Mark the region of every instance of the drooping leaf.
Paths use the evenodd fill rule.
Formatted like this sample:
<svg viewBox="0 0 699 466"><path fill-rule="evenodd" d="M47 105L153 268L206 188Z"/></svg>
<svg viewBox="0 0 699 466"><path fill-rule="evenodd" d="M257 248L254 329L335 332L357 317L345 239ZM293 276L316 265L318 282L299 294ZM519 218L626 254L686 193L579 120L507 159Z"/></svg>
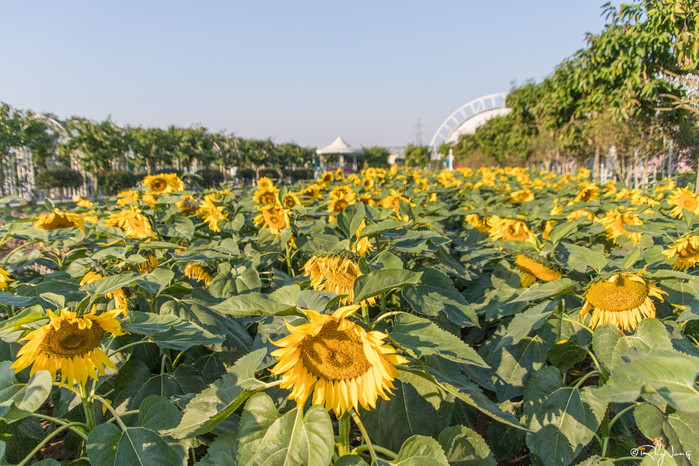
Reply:
<svg viewBox="0 0 699 466"><path fill-rule="evenodd" d="M439 436L439 442L446 455L450 465L455 466L475 466L484 465L495 466L496 462L493 457L490 449L484 439L474 430L461 425L457 425L448 428L441 432Z"/></svg>
<svg viewBox="0 0 699 466"><path fill-rule="evenodd" d="M408 466L447 466L450 464L440 444L433 438L420 435L415 435L407 440L401 447L396 458L392 462L393 465Z"/></svg>
<svg viewBox="0 0 699 466"><path fill-rule="evenodd" d="M358 303L364 300L392 290L401 288L407 285L419 283L422 273L399 269L383 269L357 277L354 283L354 302Z"/></svg>
<svg viewBox="0 0 699 466"><path fill-rule="evenodd" d="M441 312L453 323L461 327L470 326L478 326L478 318L475 312L463 296L454 286L451 280L445 274L435 269L424 269L420 284L406 286L402 291L402 295L414 311L425 316L435 317Z"/></svg>

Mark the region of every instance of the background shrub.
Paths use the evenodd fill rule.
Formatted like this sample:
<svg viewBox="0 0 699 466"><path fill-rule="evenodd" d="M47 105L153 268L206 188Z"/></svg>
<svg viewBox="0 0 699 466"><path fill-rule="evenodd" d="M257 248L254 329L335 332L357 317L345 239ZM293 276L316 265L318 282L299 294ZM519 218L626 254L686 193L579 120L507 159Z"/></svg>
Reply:
<svg viewBox="0 0 699 466"><path fill-rule="evenodd" d="M66 167L59 167L57 168L51 168L40 171L37 176L35 181L37 187L41 189L62 188L79 188L83 183L83 178L80 172Z"/></svg>
<svg viewBox="0 0 699 466"><path fill-rule="evenodd" d="M137 185L142 177L128 171L118 170L107 170L98 176L98 183L100 191L106 195L114 195L121 191L134 187Z"/></svg>
<svg viewBox="0 0 699 466"><path fill-rule="evenodd" d="M198 185L205 189L215 188L219 186L224 180L224 175L220 171L210 168L198 170L197 175L201 178L196 181Z"/></svg>

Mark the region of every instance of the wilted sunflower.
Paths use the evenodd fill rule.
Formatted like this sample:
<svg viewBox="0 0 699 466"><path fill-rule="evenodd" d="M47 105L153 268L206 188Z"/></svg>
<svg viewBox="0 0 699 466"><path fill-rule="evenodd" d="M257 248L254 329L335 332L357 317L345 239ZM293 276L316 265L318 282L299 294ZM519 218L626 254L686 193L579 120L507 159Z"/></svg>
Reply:
<svg viewBox="0 0 699 466"><path fill-rule="evenodd" d="M691 267L694 267L699 260L699 236L695 235L691 235L677 240L668 250L661 252L670 259L676 258L675 262L673 263L672 268L678 270L684 270Z"/></svg>
<svg viewBox="0 0 699 466"><path fill-rule="evenodd" d="M195 280L199 282L204 282L205 287L208 288L212 280L212 276L207 272L203 268L203 267L197 264L189 262L185 265L184 274L187 277Z"/></svg>
<svg viewBox="0 0 699 466"><path fill-rule="evenodd" d="M145 259L145 261L137 264L138 271L142 274L150 273L158 266L159 262L157 258L154 254L150 253L146 253L142 255Z"/></svg>
<svg viewBox="0 0 699 466"><path fill-rule="evenodd" d="M40 215L34 225L36 227L45 230L52 230L72 227L83 228L84 221L81 215L62 211L56 208L54 208L52 212Z"/></svg>
<svg viewBox="0 0 699 466"><path fill-rule="evenodd" d="M59 316L48 310L49 322L30 332L19 341L28 341L18 352L16 360L11 367L18 372L32 365L31 374L39 370L48 370L55 379L57 371L61 370L61 385L66 384L70 387L76 382L83 387L89 377L97 381L97 372L104 374L106 367L117 369L114 365L99 347L105 331L117 335L123 334L120 323L115 319L120 310L108 311L96 316L94 306L91 312L80 317L66 308L59 310Z"/></svg>
<svg viewBox="0 0 699 466"><path fill-rule="evenodd" d="M199 205L197 209L198 214L201 215L208 224L210 231L219 232L221 231L217 224L219 220L227 219L227 215L224 211L224 206L220 206L216 204L218 201L215 196L215 194L210 194L205 196L205 197Z"/></svg>
<svg viewBox="0 0 699 466"><path fill-rule="evenodd" d="M668 200L668 203L675 207L671 210L671 214L676 217L682 217L684 208L685 209L692 212L695 214L699 214L699 196L693 192L685 188L678 188L673 193Z"/></svg>
<svg viewBox="0 0 699 466"><path fill-rule="evenodd" d="M476 213L472 213L465 216L465 221L474 228L482 232L487 233L489 230L488 217L481 217Z"/></svg>
<svg viewBox="0 0 699 466"><path fill-rule="evenodd" d="M600 187L593 183L585 183L582 188L578 192L575 197L570 204L581 202L590 202L599 198L600 194Z"/></svg>
<svg viewBox="0 0 699 466"><path fill-rule="evenodd" d="M490 228L489 234L492 240L496 241L500 240L504 241L508 241L512 240L529 242L536 245L536 240L535 236L526 223L520 220L504 218L501 218L497 216L491 216L488 221Z"/></svg>
<svg viewBox="0 0 699 466"><path fill-rule="evenodd" d="M271 234L279 234L284 229L289 227L290 225L288 210L279 204L270 204L259 208L260 212L253 220L255 225L263 224L262 229L268 228Z"/></svg>
<svg viewBox="0 0 699 466"><path fill-rule="evenodd" d="M0 290L6 289L9 283L9 282L14 281L10 276L10 274L6 271L4 269L0 268Z"/></svg>
<svg viewBox="0 0 699 466"><path fill-rule="evenodd" d="M120 228L122 230L126 233L128 237L140 239L147 238L155 236L148 218L135 208L131 208L123 210L119 213L111 214L109 218L104 221L105 226Z"/></svg>
<svg viewBox="0 0 699 466"><path fill-rule="evenodd" d="M631 232L625 229L625 225L640 225L643 223L639 217L639 216L631 212L622 212L616 209L607 212L603 218L599 221L605 226L607 236L616 243L618 238L622 235L627 235L630 241L635 242L639 242L642 234L641 232Z"/></svg>
<svg viewBox="0 0 699 466"><path fill-rule="evenodd" d="M353 250L361 257L366 257L367 253L374 249L370 242L370 238L367 236L365 236L355 242L353 246ZM366 220L362 220L356 231L354 235L355 235L358 239L363 229L366 227Z"/></svg>
<svg viewBox="0 0 699 466"><path fill-rule="evenodd" d="M554 228L558 223L558 221L553 219L550 219L545 221L543 230L542 231L542 237L544 240L551 241L550 234Z"/></svg>
<svg viewBox="0 0 699 466"><path fill-rule="evenodd" d="M312 256L304 266L304 274L310 277L310 282L312 287L317 290L321 290L347 295L342 301L345 305L351 303L354 299L354 282L362 273L353 254L346 252L338 252L325 255L321 254ZM371 305L375 302L375 298L371 298L367 300Z"/></svg>
<svg viewBox="0 0 699 466"><path fill-rule="evenodd" d="M106 294L104 295L108 298L114 298L117 307L120 312L126 317L128 316L128 300L123 289L120 288ZM100 280L104 278L99 272L88 271L83 277L80 282L80 286Z"/></svg>
<svg viewBox="0 0 699 466"><path fill-rule="evenodd" d="M561 278L561 273L555 269L553 265L545 263L543 260L535 259L531 257L528 257L523 254L519 254L516 258L516 265L519 269L521 273L521 283L522 287L529 287L538 279L546 282L556 280Z"/></svg>
<svg viewBox="0 0 699 466"><path fill-rule="evenodd" d="M663 301L662 294L667 294L657 287L648 283L640 277L641 272L635 274L629 273L616 274L606 280L594 282L588 288L585 294L585 302L579 316L580 321L591 311L590 327L594 329L598 326L607 323L614 324L622 330L629 331L634 330L639 322L645 318L653 318L656 314L655 305L650 298L655 297Z"/></svg>
<svg viewBox="0 0 699 466"><path fill-rule="evenodd" d="M257 190L253 195L253 201L265 206L267 205L279 203L279 199L278 196L279 190L273 186L269 189L261 190Z"/></svg>
<svg viewBox="0 0 699 466"><path fill-rule="evenodd" d="M153 175L147 176L143 179L142 184L147 187L148 187L149 191L155 194L160 194L184 190L184 182L175 174L160 174L158 175Z"/></svg>
<svg viewBox="0 0 699 466"><path fill-rule="evenodd" d="M279 362L269 370L274 374L282 376L281 388L292 389L288 398L295 400L298 405L303 405L312 393L312 405L323 405L327 411L333 410L338 417L351 409L357 411L360 405L366 409L375 408L378 397L388 400L394 388L393 381L399 375L394 365L408 363L406 359L398 354L394 348L384 342L388 335L377 331L368 332L347 318L358 309L359 305L340 307L332 315L320 314L311 310L305 310L311 322L297 326L287 325L290 335L272 343L280 348L271 353Z"/></svg>

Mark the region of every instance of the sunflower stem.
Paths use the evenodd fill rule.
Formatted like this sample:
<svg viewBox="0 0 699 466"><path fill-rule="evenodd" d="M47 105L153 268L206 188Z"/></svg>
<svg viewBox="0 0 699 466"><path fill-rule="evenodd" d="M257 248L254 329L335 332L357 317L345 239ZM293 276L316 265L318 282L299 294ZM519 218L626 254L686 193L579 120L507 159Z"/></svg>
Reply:
<svg viewBox="0 0 699 466"><path fill-rule="evenodd" d="M10 257L22 249L38 242L40 242L38 240L34 240L23 244L17 247L11 251L5 256L0 264L4 270Z"/></svg>
<svg viewBox="0 0 699 466"><path fill-rule="evenodd" d="M119 415L107 400L96 394L91 397L101 402L112 414L116 422L123 431L127 431L127 427L124 423Z"/></svg>
<svg viewBox="0 0 699 466"><path fill-rule="evenodd" d="M576 383L575 382L574 388L578 389L588 378L595 376L601 376L602 374L600 371L594 370L582 376Z"/></svg>
<svg viewBox="0 0 699 466"><path fill-rule="evenodd" d="M387 457L392 460L398 457L396 453L386 448L377 445L373 445L374 450L382 455ZM351 454L357 454L369 450L368 444L363 444L354 448L351 452Z"/></svg>
<svg viewBox="0 0 699 466"><path fill-rule="evenodd" d="M95 428L97 424L95 419L93 402L87 395L85 387L81 385L79 388L79 394L82 403L88 429L90 431Z"/></svg>
<svg viewBox="0 0 699 466"><path fill-rule="evenodd" d="M72 423L55 417L42 414L34 412L29 415L40 419L48 421L53 422L62 426ZM76 421L71 424L76 424L85 429L87 429L87 425L84 423L80 423Z"/></svg>
<svg viewBox="0 0 699 466"><path fill-rule="evenodd" d="M84 424L79 422L75 422L62 425L48 435L16 466L23 466L28 464L32 457L39 453L44 446L54 437L66 429L72 430L77 434L81 436L85 440L87 440L87 435L83 432L75 427Z"/></svg>
<svg viewBox="0 0 699 466"><path fill-rule="evenodd" d="M147 339L143 339L138 341L127 344L121 347L110 352L109 357L110 357L117 353L118 352L122 351L125 349L135 346L139 344L149 343L151 342Z"/></svg>
<svg viewBox="0 0 699 466"><path fill-rule="evenodd" d="M376 464L378 459L376 451L366 430L358 414L353 410L351 410L350 413L355 423L360 431L371 456L371 465Z"/></svg>
<svg viewBox="0 0 699 466"><path fill-rule="evenodd" d="M350 417L349 413L344 413L339 419L339 435L338 452L338 456L342 457L343 456L349 454L350 450L349 445L350 421Z"/></svg>
<svg viewBox="0 0 699 466"><path fill-rule="evenodd" d="M289 275L293 277L295 276L295 272L292 265L291 261L291 257L289 249L290 249L288 240L285 244L285 257L287 265Z"/></svg>

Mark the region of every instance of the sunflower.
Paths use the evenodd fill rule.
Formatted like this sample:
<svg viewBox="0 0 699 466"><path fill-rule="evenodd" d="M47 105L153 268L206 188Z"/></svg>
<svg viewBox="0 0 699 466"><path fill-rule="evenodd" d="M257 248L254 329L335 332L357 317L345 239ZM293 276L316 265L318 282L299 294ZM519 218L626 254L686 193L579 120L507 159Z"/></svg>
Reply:
<svg viewBox="0 0 699 466"><path fill-rule="evenodd" d="M212 276L207 272L203 268L203 267L197 264L189 262L185 265L184 274L187 277L195 280L199 282L204 282L205 287L208 288L212 280Z"/></svg>
<svg viewBox="0 0 699 466"><path fill-rule="evenodd" d="M480 231L485 233L489 231L488 221L488 217L481 217L476 213L472 213L465 216L465 221L474 228Z"/></svg>
<svg viewBox="0 0 699 466"><path fill-rule="evenodd" d="M48 370L55 379L57 371L61 370L61 386L66 383L69 388L76 382L83 387L89 377L97 381L97 372L104 374L106 366L115 370L116 367L99 347L105 331L117 335L125 334L116 318L120 311L116 310L104 312L95 316L96 309L94 306L91 312L80 317L66 308L59 310L59 316L48 310L49 322L30 332L19 341L28 341L18 352L16 360L11 367L18 372L32 365L31 374L39 370Z"/></svg>
<svg viewBox="0 0 699 466"><path fill-rule="evenodd" d="M323 184L328 185L326 184L330 184L334 180L334 176L333 172L325 172L321 177L319 181Z"/></svg>
<svg viewBox="0 0 699 466"><path fill-rule="evenodd" d="M366 236L354 242L353 249L356 253L362 257L366 257L367 253L374 250L374 249L370 242L370 237ZM362 231L366 226L366 220L362 220L355 233L355 234L358 239Z"/></svg>
<svg viewBox="0 0 699 466"><path fill-rule="evenodd" d="M325 255L321 254L312 256L304 265L304 274L310 277L311 286L316 290L321 290L333 292L339 294L348 295L341 301L345 304L351 303L354 299L354 285L355 281L362 273L356 260L353 254L344 252ZM367 303L372 304L375 302L375 298L370 298Z"/></svg>
<svg viewBox="0 0 699 466"><path fill-rule="evenodd" d="M257 190L253 195L253 201L265 206L270 204L274 204L279 202L278 194L279 190L273 186L269 189L263 190Z"/></svg>
<svg viewBox="0 0 699 466"><path fill-rule="evenodd" d="M291 334L271 344L281 347L270 354L279 362L269 370L276 375L281 375L281 388L292 389L288 397L302 406L312 394L312 405L323 405L327 411L333 410L338 417L351 409L357 411L360 405L367 410L375 408L378 397L388 400L394 388L393 381L399 375L394 365L408 363L407 359L396 353L395 349L384 342L388 335L377 331L368 332L347 318L361 306L354 305L339 308L331 315L321 314L311 310L305 310L311 322L297 326L286 325Z"/></svg>
<svg viewBox="0 0 699 466"><path fill-rule="evenodd" d="M636 214L629 212L622 212L616 209L606 213L600 221L605 227L607 236L616 243L618 238L622 235L627 235L630 241L635 242L640 241L641 236L641 232L630 232L624 227L627 225L640 225L643 223L640 218Z"/></svg>
<svg viewBox="0 0 699 466"><path fill-rule="evenodd" d="M199 205L197 209L198 214L200 214L208 224L210 231L219 232L221 231L217 224L219 220L227 219L227 215L224 211L224 206L220 206L216 205L217 200L214 194L210 194L205 196L205 197Z"/></svg>
<svg viewBox="0 0 699 466"><path fill-rule="evenodd" d="M336 186L330 193L330 197L333 199L345 199L348 201L354 200L356 196L356 192L351 188L347 186Z"/></svg>
<svg viewBox="0 0 699 466"><path fill-rule="evenodd" d="M517 203L521 203L528 202L534 200L535 196L533 192L528 189L521 189L523 190L514 191L510 193L511 202Z"/></svg>
<svg viewBox="0 0 699 466"><path fill-rule="evenodd" d="M670 205L674 206L670 213L676 217L682 217L684 208L685 209L692 212L695 214L699 214L699 196L696 194L685 188L678 188L673 193L668 200Z"/></svg>
<svg viewBox="0 0 699 466"><path fill-rule="evenodd" d="M553 219L550 219L545 221L544 226L542 232L542 237L544 240L551 241L550 234L554 228L558 223L558 221Z"/></svg>
<svg viewBox="0 0 699 466"><path fill-rule="evenodd" d="M273 190L274 188L274 184L272 180L270 178L266 177L260 177L257 183L257 186L258 190L262 191L266 191Z"/></svg>
<svg viewBox="0 0 699 466"><path fill-rule="evenodd" d="M123 210L119 213L111 214L109 218L104 221L105 226L120 228L122 230L126 233L128 237L140 239L145 238L154 237L155 235L147 217L141 213L141 211L132 207L133 208Z"/></svg>
<svg viewBox="0 0 699 466"><path fill-rule="evenodd" d="M159 262L157 258L154 254L150 253L146 253L142 256L145 258L145 261L137 264L138 269L141 274L151 273L159 264Z"/></svg>
<svg viewBox="0 0 699 466"><path fill-rule="evenodd" d="M95 206L93 203L87 199L86 199L81 196L73 197L73 201L75 201L77 207L91 208Z"/></svg>
<svg viewBox="0 0 699 466"><path fill-rule="evenodd" d="M268 228L271 234L279 234L283 229L291 227L289 219L288 210L279 204L270 204L259 208L260 212L253 220L255 225L263 224L262 229Z"/></svg>
<svg viewBox="0 0 699 466"><path fill-rule="evenodd" d="M287 209L291 209L297 205L299 205L301 202L297 194L292 192L288 192L283 198L282 202L283 206L287 208Z"/></svg>
<svg viewBox="0 0 699 466"><path fill-rule="evenodd" d="M333 198L330 202L328 208L328 212L338 213L343 212L347 206L354 203L354 199L342 198Z"/></svg>
<svg viewBox="0 0 699 466"><path fill-rule="evenodd" d="M84 219L78 214L62 211L56 208L54 208L52 212L40 215L34 225L36 227L45 230L52 230L72 227L83 228Z"/></svg>
<svg viewBox="0 0 699 466"><path fill-rule="evenodd" d="M599 218L592 212L586 209L578 209L567 215L567 220L572 221L576 220L580 218L584 218L588 221L592 222L599 221Z"/></svg>
<svg viewBox="0 0 699 466"><path fill-rule="evenodd" d="M104 295L108 298L114 298L118 309L126 318L128 315L128 301L125 294L124 290L120 288ZM88 271L83 277L80 282L80 286L100 280L104 278L99 272Z"/></svg>
<svg viewBox="0 0 699 466"><path fill-rule="evenodd" d="M117 204L121 207L133 203L137 202L139 198L139 192L132 190L125 190L117 193Z"/></svg>
<svg viewBox="0 0 699 466"><path fill-rule="evenodd" d="M193 212L197 210L197 205L199 204L199 200L193 196L189 194L185 194L180 196L182 200L176 202L176 205L180 211L187 212Z"/></svg>
<svg viewBox="0 0 699 466"><path fill-rule="evenodd" d="M594 282L588 288L585 294L585 302L579 316L580 321L592 310L590 325L593 329L602 324L609 323L616 325L622 330L634 330L638 323L645 318L653 318L656 314L655 305L650 298L655 297L663 301L662 294L667 294L657 287L648 283L639 274L625 273L616 274L606 280Z"/></svg>
<svg viewBox="0 0 699 466"><path fill-rule="evenodd" d="M572 204L579 202L590 202L599 199L600 193L600 187L593 183L585 183L576 195L576 197L569 203Z"/></svg>
<svg viewBox="0 0 699 466"><path fill-rule="evenodd" d="M670 259L677 258L671 268L678 270L684 270L691 267L694 267L699 260L699 236L693 235L677 240L668 250L661 252Z"/></svg>
<svg viewBox="0 0 699 466"><path fill-rule="evenodd" d="M522 287L529 287L538 279L546 282L556 280L561 278L561 273L551 265L546 263L543 261L528 257L523 254L519 254L516 258L515 264L521 272L521 283Z"/></svg>
<svg viewBox="0 0 699 466"><path fill-rule="evenodd" d="M489 217L488 223L490 227L489 235L493 241L503 240L504 241L508 241L512 240L529 242L536 245L536 237L524 221L514 219L502 218L495 216Z"/></svg>
<svg viewBox="0 0 699 466"><path fill-rule="evenodd" d="M143 179L142 184L147 187L150 192L154 194L160 194L184 190L184 182L175 174L160 174L158 175L153 175L147 176Z"/></svg>
<svg viewBox="0 0 699 466"><path fill-rule="evenodd" d="M9 282L14 281L10 276L10 274L6 271L4 269L0 268L0 290L4 290L8 286Z"/></svg>

